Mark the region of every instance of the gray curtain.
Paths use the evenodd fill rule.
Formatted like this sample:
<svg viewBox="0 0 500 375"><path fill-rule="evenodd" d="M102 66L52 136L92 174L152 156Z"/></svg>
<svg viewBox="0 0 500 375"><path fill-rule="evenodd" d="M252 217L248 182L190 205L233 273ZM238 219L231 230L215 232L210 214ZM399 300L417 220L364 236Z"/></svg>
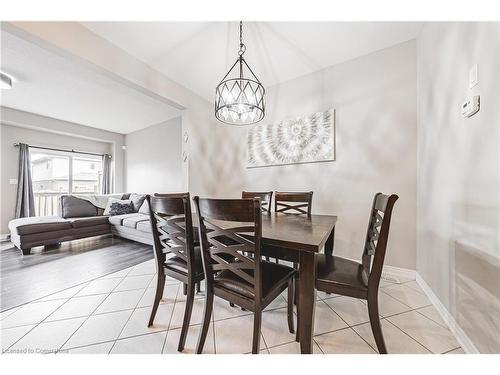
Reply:
<svg viewBox="0 0 500 375"><path fill-rule="evenodd" d="M102 176L101 193L104 194L108 194L112 193L111 188L111 155L107 154L104 154L102 158L102 163L103 167Z"/></svg>
<svg viewBox="0 0 500 375"><path fill-rule="evenodd" d="M29 147L27 144L19 143L19 151L20 149L19 158L18 180L17 193L16 208L15 217L18 218L35 216L35 209L34 198L31 174L31 169Z"/></svg>

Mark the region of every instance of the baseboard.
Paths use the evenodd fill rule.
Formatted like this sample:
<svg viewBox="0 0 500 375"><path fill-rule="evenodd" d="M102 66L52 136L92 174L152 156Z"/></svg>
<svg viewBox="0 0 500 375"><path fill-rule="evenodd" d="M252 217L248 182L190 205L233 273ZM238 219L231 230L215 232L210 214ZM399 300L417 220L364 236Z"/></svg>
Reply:
<svg viewBox="0 0 500 375"><path fill-rule="evenodd" d="M2 242L9 241L10 239L10 233L6 233L8 234L0 234L0 242Z"/></svg>
<svg viewBox="0 0 500 375"><path fill-rule="evenodd" d="M465 353L470 354L478 354L480 353L473 343L466 334L461 328L458 324L455 319L446 308L435 294L428 284L424 281L422 277L416 272L416 281L422 289L447 325L456 338L459 343L463 349Z"/></svg>

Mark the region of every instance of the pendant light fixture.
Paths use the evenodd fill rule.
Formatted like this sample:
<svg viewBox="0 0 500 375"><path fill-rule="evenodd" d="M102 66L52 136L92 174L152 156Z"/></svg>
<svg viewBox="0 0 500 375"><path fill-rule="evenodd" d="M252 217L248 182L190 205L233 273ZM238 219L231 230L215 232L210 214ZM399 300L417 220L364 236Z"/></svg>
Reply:
<svg viewBox="0 0 500 375"><path fill-rule="evenodd" d="M265 107L264 100L265 90L263 86L246 62L244 58L246 47L243 43L242 35L243 29L242 21L240 24L240 47L237 59L228 72L216 88L215 109L215 115L218 120L225 123L237 125L244 125L256 123L262 120L265 115Z"/></svg>

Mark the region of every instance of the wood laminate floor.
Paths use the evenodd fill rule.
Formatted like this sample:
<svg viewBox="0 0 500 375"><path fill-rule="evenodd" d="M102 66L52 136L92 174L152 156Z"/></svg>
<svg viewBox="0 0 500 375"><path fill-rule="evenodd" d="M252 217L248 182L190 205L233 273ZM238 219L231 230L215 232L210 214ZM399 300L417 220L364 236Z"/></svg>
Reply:
<svg viewBox="0 0 500 375"><path fill-rule="evenodd" d="M55 247L46 248L40 247L32 249L32 255L22 256L20 250L9 243L2 243L0 255L1 312L23 304L39 299L51 294L89 281L102 276L128 268L153 258L152 246L111 236L102 236L93 238L71 241Z"/></svg>

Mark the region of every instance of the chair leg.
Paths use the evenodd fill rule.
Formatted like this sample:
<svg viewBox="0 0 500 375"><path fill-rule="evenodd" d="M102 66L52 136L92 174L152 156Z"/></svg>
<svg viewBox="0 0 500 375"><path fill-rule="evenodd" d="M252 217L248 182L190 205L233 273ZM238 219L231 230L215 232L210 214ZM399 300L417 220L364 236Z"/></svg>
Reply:
<svg viewBox="0 0 500 375"><path fill-rule="evenodd" d="M196 349L196 354L201 354L203 350L204 345L208 331L210 323L212 313L213 305L213 292L207 285L204 311L203 324L202 328L200 332Z"/></svg>
<svg viewBox="0 0 500 375"><path fill-rule="evenodd" d="M294 327L293 311L294 305L293 301L294 297L294 278L291 278L288 283L288 293L287 304L288 310L287 308L287 313L289 332L293 334L295 332Z"/></svg>
<svg viewBox="0 0 500 375"><path fill-rule="evenodd" d="M367 303L368 301L368 309L370 321L371 326L373 335L374 336L377 347L380 354L387 354L387 352L382 332L381 328L379 315L378 308L378 291L375 291L375 293L369 293Z"/></svg>
<svg viewBox="0 0 500 375"><path fill-rule="evenodd" d="M194 299L195 287L194 283L192 281L188 283L186 304L182 328L178 346L178 351L181 352L184 348L187 335L189 327L192 311Z"/></svg>
<svg viewBox="0 0 500 375"><path fill-rule="evenodd" d="M298 286L297 279L294 280L295 284L295 290L294 297L295 295L295 300L297 315L297 322L296 339L295 337L296 342L300 342L299 329L300 331L300 318L299 303L297 291L298 290Z"/></svg>
<svg viewBox="0 0 500 375"><path fill-rule="evenodd" d="M164 274L162 275L158 274L157 280L157 284L155 297L149 321L148 326L149 327L153 324L156 313L161 299L163 295L165 283L166 276Z"/></svg>
<svg viewBox="0 0 500 375"><path fill-rule="evenodd" d="M183 295L186 296L187 296L187 284L183 284Z"/></svg>
<svg viewBox="0 0 500 375"><path fill-rule="evenodd" d="M197 283L196 284L196 293L200 293L201 291L201 281Z"/></svg>
<svg viewBox="0 0 500 375"><path fill-rule="evenodd" d="M253 335L252 354L258 354L260 350L260 345L261 327L262 315L262 311L255 311L254 314L254 320Z"/></svg>

